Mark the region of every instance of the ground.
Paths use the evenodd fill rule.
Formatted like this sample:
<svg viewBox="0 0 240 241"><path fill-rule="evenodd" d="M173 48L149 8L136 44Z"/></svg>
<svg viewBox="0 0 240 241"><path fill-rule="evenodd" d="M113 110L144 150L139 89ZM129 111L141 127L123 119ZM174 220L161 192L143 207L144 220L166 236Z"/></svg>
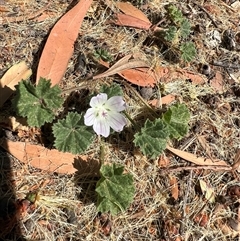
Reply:
<svg viewBox="0 0 240 241"><path fill-rule="evenodd" d="M206 166L200 167L175 155L167 150L158 158L152 160L146 157L133 145L131 123L125 132L105 139L105 158L108 163L115 162L125 165L125 172L133 174L136 191L133 202L126 211L115 216L97 213L95 187L98 177L84 173L78 173L67 175L44 171L23 163L1 149L1 185L0 220L2 229L0 235L1 240L112 240L133 241L138 240L187 241L206 240L216 241L239 240L240 221L239 200L239 171L219 167L213 168ZM188 133L182 140L173 140L169 145L177 149L214 160L221 159L231 166L238 161L240 129L240 13L239 1L223 1L219 0L199 1L180 1L137 0L130 2L144 13L153 24L159 23L158 27L167 28L170 23L167 14L166 8L170 3L178 8L191 24L191 32L188 40L194 43L198 54L188 64L179 57L176 43L170 44L149 31L125 26L117 26L110 22L116 8L110 9L105 1L95 0L92 4L84 19L74 48L74 52L60 86L65 93L65 109L78 112L82 97L87 95L87 90L80 92L73 91L69 94L71 88L77 88L82 80L90 76L104 71L95 58L97 52L104 49L113 63L128 54L140 53L150 66L160 66L171 68L173 77L176 70L189 71L197 76L203 76L205 83L196 85L192 79L184 78L159 79L158 87L148 88L151 98L173 94L177 96L174 102L161 107L167 109L172 104L178 102L186 104L191 114ZM50 0L49 5L42 14L40 10L47 5L48 1L20 0L0 0L0 78L13 65L24 60L33 71L31 81L35 81L38 63L50 30L62 15L72 8L77 1ZM143 105L140 98L148 101L146 96L142 95L145 89L127 82L120 76L115 75L99 80L97 88L104 82L108 83L115 82L123 86L124 97L130 107L129 114L132 118L136 117L141 120ZM15 116L9 99L1 109L0 118L1 136L16 141L28 141L41 145L38 139L31 136L32 130L21 137L18 130L13 131L6 126L3 120L8 116ZM97 163L100 148L91 146L87 153ZM206 195L200 181L209 186L204 190L213 194L216 198L212 203ZM27 196L29 192L36 194L30 202ZM29 20L27 16L39 10L38 14ZM46 136L48 129L47 125L45 130L40 129ZM15 21L18 16L24 17Z"/></svg>

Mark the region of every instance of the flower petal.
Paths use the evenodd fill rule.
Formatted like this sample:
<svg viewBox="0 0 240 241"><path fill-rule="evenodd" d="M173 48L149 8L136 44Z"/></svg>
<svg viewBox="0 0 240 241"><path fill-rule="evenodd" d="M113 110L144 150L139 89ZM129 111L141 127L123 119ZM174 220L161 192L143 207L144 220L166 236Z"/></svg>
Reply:
<svg viewBox="0 0 240 241"><path fill-rule="evenodd" d="M111 111L111 112L108 113L107 122L108 125L114 130L118 132L122 131L124 126L128 123L127 122L124 116L121 114L120 113Z"/></svg>
<svg viewBox="0 0 240 241"><path fill-rule="evenodd" d="M95 115L95 109L93 108L89 108L84 116L84 124L87 126L91 126L93 125L96 118Z"/></svg>
<svg viewBox="0 0 240 241"><path fill-rule="evenodd" d="M107 94L103 93L101 93L96 96L91 98L90 102L90 106L92 107L99 106L103 105L107 100Z"/></svg>
<svg viewBox="0 0 240 241"><path fill-rule="evenodd" d="M95 120L93 126L94 131L99 135L101 135L105 137L108 137L110 133L110 127L106 121L105 119L101 118L95 118Z"/></svg>
<svg viewBox="0 0 240 241"><path fill-rule="evenodd" d="M126 109L126 104L122 97L123 96L115 96L111 97L108 101L107 99L106 105L106 108L108 108L112 111L118 111L118 112L122 111Z"/></svg>

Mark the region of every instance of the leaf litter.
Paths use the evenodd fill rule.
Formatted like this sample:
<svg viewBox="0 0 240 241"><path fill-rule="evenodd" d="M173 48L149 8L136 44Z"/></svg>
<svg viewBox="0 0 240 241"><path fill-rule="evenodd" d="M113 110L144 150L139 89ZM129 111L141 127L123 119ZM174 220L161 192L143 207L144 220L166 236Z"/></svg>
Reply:
<svg viewBox="0 0 240 241"><path fill-rule="evenodd" d="M125 171L134 174L136 193L133 202L127 212L114 217L110 216L97 223L91 221L101 219L95 207L96 202L93 183L96 184L97 171L91 172L99 163L97 159L97 150L93 145L86 155L78 157L61 153L42 145L41 138L35 144L39 130L26 131L25 143L13 134L21 131L21 125L16 125L13 130L10 124L6 130L6 120L14 114L6 100L0 112L1 135L6 139L1 139L1 146L15 157L12 161L12 171L14 175L16 199L20 202L18 217L23 237L33 240L83 239L98 240L108 240L110 234L113 240L120 238L131 240L232 240L239 235L239 212L235 206L239 180L239 108L239 69L226 68L229 61L239 66L236 58L239 54L237 38L231 38L237 48L230 50L226 49L220 40L214 48L204 44L211 41L207 34L216 28L221 34L227 29L232 29L237 37L237 22L239 18L238 12L234 10L235 5L213 0L209 3L198 4L183 2L175 4L191 22L192 39L196 45L198 56L190 65L180 62L175 64L171 60L174 47L162 42L155 35L157 28L151 34L151 26L157 25L160 29L167 27L166 2L152 1L135 1L131 4L116 1L114 6L105 5L102 1L80 1L75 7L82 6L78 24L72 31L60 26L57 33L54 28L65 21L74 10L74 6L68 2L56 0L38 7L39 12L31 16L13 13L18 16L9 17L5 11L1 12L2 25L0 31L2 48L0 69L1 79L8 68L24 60L34 71L30 81L36 82L35 78L48 76L54 85L58 84L63 90L72 89L78 90L83 79L86 89L96 88L100 83L112 81L124 84L124 97L129 103L131 116L137 117L144 105L135 94L140 88L150 86L153 90L153 94L148 101L158 108L162 108L178 101L186 103L191 113L190 132L183 140L170 143L164 154L169 162L159 169L159 164L141 155L135 155L128 135L123 139L119 138L106 143L108 162L125 163ZM100 64L94 61L94 52L99 48L107 51L113 59L105 73ZM87 80L73 72L78 53L87 55ZM130 67L119 61L140 52L141 58ZM57 42L65 38L51 38L56 35L63 37L66 32L74 35L70 38L68 48L63 44L60 49ZM25 5L26 12L35 12L36 1L28 1L26 6L21 0L17 4L20 10ZM209 185L215 197L215 202L209 203L208 189L199 191L198 182L203 179L202 186ZM48 10L56 14L38 23L37 17L45 10L44 6L48 6ZM26 200L30 189L39 196L35 203L29 204ZM54 180L47 184L34 189L34 184L39 184L41 179L49 179ZM73 164L76 159L81 161L86 170L74 168ZM201 65L211 65L210 74L204 74L201 69ZM123 78L133 84L129 89L124 83ZM116 26L112 20L115 16L121 23ZM78 220L72 222L75 218L69 219L70 210ZM175 171L174 176L165 175L170 170ZM47 43L42 50L41 42L47 39ZM2 9L9 9L4 0ZM57 55L51 55L48 51L56 51ZM1 196L6 194L1 185ZM77 98L74 105L81 105ZM1 151L2 158L8 155ZM170 59L166 57L165 53L170 53ZM163 101L169 94L170 100ZM39 62L37 72L35 62ZM132 24L124 24L123 20L128 22ZM115 63L120 63L117 69ZM219 66L213 65L218 61ZM8 171L1 169L4 174Z"/></svg>

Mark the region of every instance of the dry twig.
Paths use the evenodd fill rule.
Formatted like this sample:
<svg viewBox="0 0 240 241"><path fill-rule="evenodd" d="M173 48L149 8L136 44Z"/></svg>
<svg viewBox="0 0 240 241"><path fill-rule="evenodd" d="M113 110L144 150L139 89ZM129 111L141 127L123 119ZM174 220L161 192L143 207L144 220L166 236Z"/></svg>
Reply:
<svg viewBox="0 0 240 241"><path fill-rule="evenodd" d="M195 2L193 3L198 6L201 10L205 12L207 16L212 22L215 27L218 28L218 26L212 17L204 7L199 4Z"/></svg>
<svg viewBox="0 0 240 241"><path fill-rule="evenodd" d="M12 17L0 17L0 23L1 25L4 24L16 22L21 22L27 20L29 20L35 18L41 14L49 7L50 3L50 1L48 4L39 10L35 12L28 14L27 14L20 16L14 17L16 16Z"/></svg>
<svg viewBox="0 0 240 241"><path fill-rule="evenodd" d="M224 166L215 166L208 165L204 166L185 166L175 167L163 169L160 170L160 172L178 172L186 170L206 170L223 171L232 171L232 167L228 166L230 167Z"/></svg>

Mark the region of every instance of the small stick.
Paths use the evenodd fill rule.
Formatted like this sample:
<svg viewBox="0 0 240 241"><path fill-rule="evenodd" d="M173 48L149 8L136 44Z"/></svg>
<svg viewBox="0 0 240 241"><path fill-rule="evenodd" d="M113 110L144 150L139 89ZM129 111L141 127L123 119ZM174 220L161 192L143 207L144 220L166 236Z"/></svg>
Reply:
<svg viewBox="0 0 240 241"><path fill-rule="evenodd" d="M49 7L50 3L50 1L48 4L39 10L35 12L29 14L21 15L23 16L11 17L0 17L0 24L12 23L15 22L23 22L21 21L32 19L40 15L41 14Z"/></svg>
<svg viewBox="0 0 240 241"><path fill-rule="evenodd" d="M237 11L237 10L227 4L222 1L221 0L221 4L232 11L236 13Z"/></svg>
<svg viewBox="0 0 240 241"><path fill-rule="evenodd" d="M161 169L160 172L176 172L186 170L199 170L203 169L206 170L223 171L232 171L232 167L224 166L205 165L201 165L203 166L189 166L181 167L183 166L178 167L174 167L170 168Z"/></svg>
<svg viewBox="0 0 240 241"><path fill-rule="evenodd" d="M93 82L92 76L93 77L92 75L84 79L78 80L80 82L78 86L73 87L63 90L62 90L61 94L68 94L74 91L80 90L82 89L86 89L84 88L88 89L93 86L93 84L97 85L95 84L97 83Z"/></svg>
<svg viewBox="0 0 240 241"><path fill-rule="evenodd" d="M190 173L190 177L188 179L187 184L187 188L185 192L185 194L183 198L183 209L182 207L183 217L182 222L180 222L180 234L183 236L184 233L187 233L185 232L186 226L186 208L188 201L190 187L192 186L192 172L193 174L192 170Z"/></svg>
<svg viewBox="0 0 240 241"><path fill-rule="evenodd" d="M212 22L215 27L218 28L218 26L212 17L204 7L195 2L193 3L198 6L201 10L205 12L208 17Z"/></svg>
<svg viewBox="0 0 240 241"><path fill-rule="evenodd" d="M229 69L240 69L240 66L235 65L231 64L225 64L222 62L214 61L210 64L217 66L218 66Z"/></svg>

